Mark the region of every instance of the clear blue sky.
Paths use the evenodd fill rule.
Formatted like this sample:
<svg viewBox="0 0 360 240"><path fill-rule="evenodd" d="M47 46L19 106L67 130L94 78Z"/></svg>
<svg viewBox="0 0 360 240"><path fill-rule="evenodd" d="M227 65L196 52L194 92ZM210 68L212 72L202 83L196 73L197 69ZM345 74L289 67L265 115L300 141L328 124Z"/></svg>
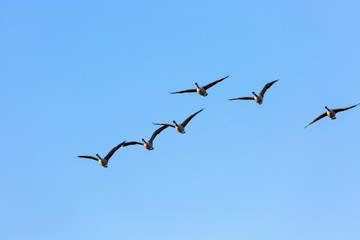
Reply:
<svg viewBox="0 0 360 240"><path fill-rule="evenodd" d="M2 0L0 4L0 67L1 145L2 164L0 176L0 238L16 240L68 239L183 240L236 240L240 239L255 240L360 240L360 216L359 107L339 114L335 121L325 118L304 130L304 126L324 111L326 105L331 108L346 107L360 102L360 44L360 5L359 1L164 1L18 1ZM206 108L187 127L184 136L168 128L155 140L155 150L150 152L140 146L122 148L114 155L107 170L94 161L76 158L80 154L103 155L123 140L148 139L156 127L150 123L180 121L202 107ZM195 94L172 95L168 92L194 87L194 81L202 85L230 74L230 77L209 90L209 95L205 98ZM267 92L263 106L249 101L230 102L226 99L259 92L264 84L277 78L281 79Z"/></svg>

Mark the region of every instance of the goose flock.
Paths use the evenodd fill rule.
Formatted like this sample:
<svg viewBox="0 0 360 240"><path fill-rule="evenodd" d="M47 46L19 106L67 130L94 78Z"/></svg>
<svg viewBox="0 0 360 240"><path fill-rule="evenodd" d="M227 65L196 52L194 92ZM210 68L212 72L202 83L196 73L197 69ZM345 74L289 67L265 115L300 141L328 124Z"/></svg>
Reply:
<svg viewBox="0 0 360 240"><path fill-rule="evenodd" d="M152 123L155 125L160 125L162 126L155 131L147 142L143 137L142 142L136 141L123 142L119 144L110 150L108 154L103 158L96 154L96 157L89 155L81 155L77 157L81 158L85 158L94 160L99 162L100 165L107 168L109 160L113 155L119 148L128 146L133 145L142 145L148 150L154 150L153 143L157 135L158 135L165 129L169 127L175 128L177 132L184 134L186 125L198 114L204 110L203 108L187 117L183 122L179 124L174 120L173 123L175 124L167 123ZM195 92L204 97L208 96L207 90L230 76L227 76L200 87L197 82L195 84L197 88L183 90L174 92L170 92L171 94L190 93ZM259 94L257 94L253 91L253 97L242 97L228 99L231 101L236 100L253 100L260 105L263 103L265 93L271 86L279 80L279 79L266 83ZM326 106L325 107L326 111L320 115L305 127L306 128L321 119L327 116L333 120L336 119L335 115L339 112L345 111L355 107L359 105L360 104L353 105L349 107L342 108L330 109Z"/></svg>

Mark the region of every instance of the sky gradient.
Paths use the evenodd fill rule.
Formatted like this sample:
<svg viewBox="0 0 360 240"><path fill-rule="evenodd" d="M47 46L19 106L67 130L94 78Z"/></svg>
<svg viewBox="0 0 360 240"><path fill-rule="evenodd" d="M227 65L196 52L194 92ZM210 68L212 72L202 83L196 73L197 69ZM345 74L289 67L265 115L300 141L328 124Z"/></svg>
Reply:
<svg viewBox="0 0 360 240"><path fill-rule="evenodd" d="M340 113L335 121L325 118L303 130L305 126L325 110L324 106L331 108L345 107L359 103L360 1L162 1L16 1L2 0L0 4L0 106L2 110L0 144L3 162L0 178L0 238L16 240L80 239L173 240L225 239L270 240L356 240L360 239L360 188L359 135L360 107ZM153 152L141 146L131 146L119 149L111 159L106 170L93 160L77 159L77 155L104 155L122 141L148 139L156 128L151 122L180 122L201 108L205 109L188 124L184 136L173 129L166 129L155 139ZM227 75L231 76L210 89L206 98L193 93L172 95L168 92L195 87L194 82L204 85ZM251 96L252 91L259 92L264 84L280 78L267 92L261 106L252 101L227 101L230 97Z"/></svg>

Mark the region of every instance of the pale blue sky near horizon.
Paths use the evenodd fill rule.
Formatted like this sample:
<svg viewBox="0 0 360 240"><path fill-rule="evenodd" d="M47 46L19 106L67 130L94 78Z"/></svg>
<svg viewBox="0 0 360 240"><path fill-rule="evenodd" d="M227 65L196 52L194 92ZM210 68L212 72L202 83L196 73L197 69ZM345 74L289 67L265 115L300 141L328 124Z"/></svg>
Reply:
<svg viewBox="0 0 360 240"><path fill-rule="evenodd" d="M27 1L2 0L0 4L0 62L1 150L3 161L0 177L0 239L66 239L187 240L203 239L294 240L360 240L360 165L359 161L360 107L339 113L335 121L325 118L305 129L306 125L325 110L324 105L333 108L344 107L360 103L360 27L360 1L181 1ZM190 122L184 135L168 128L156 138L153 152L141 146L129 146L116 152L106 169L94 161L76 158L80 155L104 155L121 141L148 139L156 128L151 122L179 122L201 108L205 109ZM172 95L168 92L195 87L195 82L203 85L227 75L231 76L210 89L206 98L193 94ZM263 106L249 101L227 101L231 98L250 95L252 91L259 92L264 84L280 78L266 93Z"/></svg>

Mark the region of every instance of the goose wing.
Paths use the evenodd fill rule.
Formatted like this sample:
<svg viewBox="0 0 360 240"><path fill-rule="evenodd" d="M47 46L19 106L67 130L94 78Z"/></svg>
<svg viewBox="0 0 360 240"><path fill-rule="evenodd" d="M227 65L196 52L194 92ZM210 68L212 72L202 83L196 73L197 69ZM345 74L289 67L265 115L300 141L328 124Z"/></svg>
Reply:
<svg viewBox="0 0 360 240"><path fill-rule="evenodd" d="M119 144L110 150L108 154L105 156L105 159L109 160L112 156L120 147L124 145L125 142L123 142Z"/></svg>
<svg viewBox="0 0 360 240"><path fill-rule="evenodd" d="M336 113L350 109L355 107L359 105L360 104L358 104L345 108L331 109Z"/></svg>
<svg viewBox="0 0 360 240"><path fill-rule="evenodd" d="M254 97L238 97L240 98L235 98L229 99L230 101L235 100L254 100Z"/></svg>
<svg viewBox="0 0 360 240"><path fill-rule="evenodd" d="M191 115L182 122L181 124L184 128L188 123L189 121L199 113L205 109L202 109L198 111Z"/></svg>
<svg viewBox="0 0 360 240"><path fill-rule="evenodd" d="M196 89L186 89L188 90L183 90L175 92L171 92L171 94L185 93L192 92L196 92Z"/></svg>
<svg viewBox="0 0 360 240"><path fill-rule="evenodd" d="M316 118L309 124L304 128L306 128L312 124L326 116L326 112L324 112L324 113L320 115Z"/></svg>
<svg viewBox="0 0 360 240"><path fill-rule="evenodd" d="M152 123L155 125L160 125L167 126L175 128L175 125L174 124L164 123Z"/></svg>
<svg viewBox="0 0 360 240"><path fill-rule="evenodd" d="M134 145L143 145L145 144L137 141L129 141L131 142L127 142L123 144L124 148L125 146Z"/></svg>
<svg viewBox="0 0 360 240"><path fill-rule="evenodd" d="M206 85L202 86L202 87L206 90L211 87L220 82L229 77L230 76L226 76L226 77L220 79L212 82Z"/></svg>
<svg viewBox="0 0 360 240"><path fill-rule="evenodd" d="M150 142L152 143L156 136L162 131L169 126L166 125L164 126L163 126L156 130L152 135L149 141Z"/></svg>
<svg viewBox="0 0 360 240"><path fill-rule="evenodd" d="M260 94L262 96L264 96L265 92L276 82L279 80L275 80L275 81L270 82L266 84L265 85L261 91Z"/></svg>
<svg viewBox="0 0 360 240"><path fill-rule="evenodd" d="M82 158L86 158L91 159L97 161L99 161L99 159L93 156L87 155L81 155L77 157Z"/></svg>

